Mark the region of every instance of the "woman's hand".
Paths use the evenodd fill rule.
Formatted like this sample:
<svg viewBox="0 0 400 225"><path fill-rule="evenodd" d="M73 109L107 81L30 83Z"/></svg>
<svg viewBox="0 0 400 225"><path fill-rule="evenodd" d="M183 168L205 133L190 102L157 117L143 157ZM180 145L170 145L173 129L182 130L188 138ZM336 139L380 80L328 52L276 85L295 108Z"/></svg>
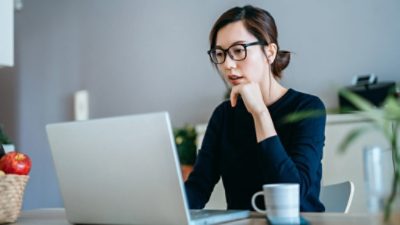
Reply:
<svg viewBox="0 0 400 225"><path fill-rule="evenodd" d="M231 106L235 107L237 103L237 99L239 95L242 97L244 103L247 110L252 114L254 121L256 132L257 141L258 143L267 138L272 136L277 135L274 126L273 122L266 105L260 88L257 83L250 82L238 85L232 87L231 95L230 96Z"/></svg>
<svg viewBox="0 0 400 225"><path fill-rule="evenodd" d="M230 95L231 107L235 107L237 103L237 99L239 95L241 96L243 100L247 110L248 111L253 115L264 112L264 111L268 110L265 103L264 104L264 99L260 88L258 83L252 82L248 82L250 83L245 83L237 85L232 87L232 90Z"/></svg>

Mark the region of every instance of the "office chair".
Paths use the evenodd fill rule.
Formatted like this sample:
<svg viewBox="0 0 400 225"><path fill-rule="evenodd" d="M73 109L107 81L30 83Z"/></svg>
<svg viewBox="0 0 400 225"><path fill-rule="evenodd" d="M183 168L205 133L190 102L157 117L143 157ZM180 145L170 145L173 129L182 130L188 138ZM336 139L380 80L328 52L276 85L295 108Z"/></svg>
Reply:
<svg viewBox="0 0 400 225"><path fill-rule="evenodd" d="M321 188L320 197L321 202L325 205L325 208L326 212L337 212L348 213L351 204L353 199L354 190L354 186L353 182L349 181L345 181L345 182L334 184L324 186Z"/></svg>

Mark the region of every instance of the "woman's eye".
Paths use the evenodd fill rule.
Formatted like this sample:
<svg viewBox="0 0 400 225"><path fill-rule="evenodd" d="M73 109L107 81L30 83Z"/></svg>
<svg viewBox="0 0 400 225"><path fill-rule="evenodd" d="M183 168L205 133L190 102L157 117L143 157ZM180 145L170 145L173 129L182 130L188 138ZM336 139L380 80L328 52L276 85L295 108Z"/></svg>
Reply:
<svg viewBox="0 0 400 225"><path fill-rule="evenodd" d="M223 57L224 53L223 55L223 52L217 52L215 53L216 57Z"/></svg>
<svg viewBox="0 0 400 225"><path fill-rule="evenodd" d="M244 53L244 49L242 48L234 48L233 51L233 53L237 55L238 54L243 54Z"/></svg>

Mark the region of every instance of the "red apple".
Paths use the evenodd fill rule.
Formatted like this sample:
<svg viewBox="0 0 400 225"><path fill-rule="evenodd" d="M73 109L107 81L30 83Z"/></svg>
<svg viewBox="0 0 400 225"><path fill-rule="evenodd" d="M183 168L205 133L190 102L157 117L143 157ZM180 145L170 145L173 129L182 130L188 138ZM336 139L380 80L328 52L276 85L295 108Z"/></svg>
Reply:
<svg viewBox="0 0 400 225"><path fill-rule="evenodd" d="M29 174L31 167L31 159L27 155L20 152L16 152L14 151L8 153L2 157L1 156L0 163L0 170L4 171L6 174L10 174L27 175Z"/></svg>

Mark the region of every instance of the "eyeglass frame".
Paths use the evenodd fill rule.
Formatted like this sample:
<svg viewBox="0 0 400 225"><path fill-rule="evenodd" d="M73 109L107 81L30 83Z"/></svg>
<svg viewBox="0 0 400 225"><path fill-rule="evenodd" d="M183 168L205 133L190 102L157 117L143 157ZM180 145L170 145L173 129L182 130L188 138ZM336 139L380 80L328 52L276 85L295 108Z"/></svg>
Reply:
<svg viewBox="0 0 400 225"><path fill-rule="evenodd" d="M246 59L247 57L247 47L257 45L262 45L264 46L269 44L265 41L254 41L256 42L246 43L240 43L234 44L229 47L226 49L224 49L221 47L214 48L207 51L207 53L209 56L212 63L217 64L223 64L226 60L227 55L229 55L230 58L235 61L242 61ZM229 52L229 51L232 47L236 46L239 45L243 47L245 51L245 55L243 58L243 59L236 60ZM222 50L222 51L224 54L224 59L222 62L218 63L214 62L213 58L211 55L212 51L216 51L217 49Z"/></svg>

